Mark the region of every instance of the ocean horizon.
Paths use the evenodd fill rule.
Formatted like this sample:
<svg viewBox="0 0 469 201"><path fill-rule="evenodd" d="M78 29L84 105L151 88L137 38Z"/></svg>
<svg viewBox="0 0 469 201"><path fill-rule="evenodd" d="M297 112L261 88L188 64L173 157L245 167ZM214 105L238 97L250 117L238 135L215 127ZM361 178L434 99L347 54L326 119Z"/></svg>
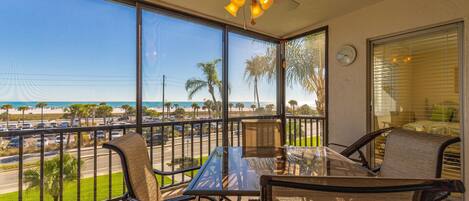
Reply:
<svg viewBox="0 0 469 201"><path fill-rule="evenodd" d="M49 102L45 101L29 101L25 102L21 101L0 101L0 106L6 104L11 104L15 108L22 106L26 106L34 108L38 102L45 102L48 104L47 108L64 108L68 107L73 104L95 104L99 105L103 101L77 101L73 102L65 101L53 101ZM201 101L170 101L173 105L177 104L180 108L191 108L192 103L197 103L201 108L205 102ZM114 108L118 108L125 104L135 107L136 102L119 101L107 101L106 104ZM143 106L151 108L162 108L162 101L144 101ZM245 108L249 108L254 102L230 102L234 104L239 103L244 103ZM271 103L268 102L260 102L261 106L264 106Z"/></svg>

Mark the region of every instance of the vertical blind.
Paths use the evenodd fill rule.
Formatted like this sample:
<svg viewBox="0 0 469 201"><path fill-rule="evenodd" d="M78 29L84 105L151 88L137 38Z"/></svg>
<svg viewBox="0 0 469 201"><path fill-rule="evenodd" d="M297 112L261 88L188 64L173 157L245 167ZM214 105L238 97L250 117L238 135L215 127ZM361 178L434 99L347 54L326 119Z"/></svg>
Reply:
<svg viewBox="0 0 469 201"><path fill-rule="evenodd" d="M461 124L459 120L460 111L459 68L459 26L449 26L445 28L440 28L397 38L390 40L373 43L372 50L372 80L373 128L378 129L392 126L407 129L443 135L459 136ZM460 147L456 145L451 147L446 151L444 165L444 177L455 178L460 178ZM376 139L375 154L376 162L380 163L384 153L384 137Z"/></svg>

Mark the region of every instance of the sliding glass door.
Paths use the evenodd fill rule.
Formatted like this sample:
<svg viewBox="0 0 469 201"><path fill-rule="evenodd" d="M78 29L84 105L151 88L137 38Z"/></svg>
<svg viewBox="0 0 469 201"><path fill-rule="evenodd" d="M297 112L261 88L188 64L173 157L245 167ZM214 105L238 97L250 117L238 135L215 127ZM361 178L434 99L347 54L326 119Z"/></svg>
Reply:
<svg viewBox="0 0 469 201"><path fill-rule="evenodd" d="M440 135L461 136L461 90L460 79L461 65L460 60L461 56L461 27L459 23L449 25L384 39L372 41L371 46L372 59L371 63L372 105L371 120L372 129L375 130L387 127L396 127ZM460 150L459 145L449 147L444 157L443 177L452 178L461 178ZM375 144L375 162L379 164L383 158L385 137L380 137Z"/></svg>

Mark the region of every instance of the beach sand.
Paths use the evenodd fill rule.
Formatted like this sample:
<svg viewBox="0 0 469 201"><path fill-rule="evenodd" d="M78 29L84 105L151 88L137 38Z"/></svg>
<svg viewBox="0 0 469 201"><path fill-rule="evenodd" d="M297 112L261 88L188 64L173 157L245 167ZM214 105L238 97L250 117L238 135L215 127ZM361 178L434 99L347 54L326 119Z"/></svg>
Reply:
<svg viewBox="0 0 469 201"><path fill-rule="evenodd" d="M63 108L44 108L43 112L45 113L43 114L63 114L65 113ZM41 109L39 108L32 108L26 111L25 110L25 114L41 114ZM15 109L11 109L10 111L9 109L9 114L14 115L20 115L23 113L22 112ZM113 114L120 114L124 113L124 110L120 108L113 108ZM150 108L148 109L154 110L158 112L162 112L162 108ZM193 108L185 108L183 109L187 112L193 112ZM245 108L241 111L246 112L252 111L253 110L249 108ZM232 108L233 113L234 112L240 111L236 108ZM199 112L205 112L208 110L203 110L199 109ZM0 114L1 113L5 112L5 110L0 110ZM172 112L176 109L174 108L170 110ZM166 108L165 111L166 113Z"/></svg>

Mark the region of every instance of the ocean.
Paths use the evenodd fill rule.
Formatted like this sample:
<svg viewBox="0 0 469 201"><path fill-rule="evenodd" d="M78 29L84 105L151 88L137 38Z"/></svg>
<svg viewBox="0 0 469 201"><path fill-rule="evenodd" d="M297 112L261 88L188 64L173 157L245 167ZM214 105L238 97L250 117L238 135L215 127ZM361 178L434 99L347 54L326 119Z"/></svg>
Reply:
<svg viewBox="0 0 469 201"><path fill-rule="evenodd" d="M55 102L51 101L53 102L45 102L48 104L47 108L65 108L73 104L99 104L102 102ZM15 108L17 108L21 106L27 106L32 108L36 107L34 106L39 102L22 102L14 101L10 102L6 101L4 102L0 102L0 106L6 104L10 104ZM203 102L178 101L174 102L170 101L173 105L173 107L176 103L179 107L184 108L191 108L192 103L196 103L201 107L203 106ZM114 108L118 108L122 106L127 104L132 106L135 107L136 103L137 102L130 102L112 101L108 101L110 102L106 102L106 103ZM160 108L162 107L162 103L163 102L160 101L156 102L143 102L143 106L144 106L151 108ZM244 104L245 108L249 108L253 103L254 102L241 102L242 103ZM270 103L267 102L261 102L262 107ZM231 102L235 105L240 102L238 102Z"/></svg>

